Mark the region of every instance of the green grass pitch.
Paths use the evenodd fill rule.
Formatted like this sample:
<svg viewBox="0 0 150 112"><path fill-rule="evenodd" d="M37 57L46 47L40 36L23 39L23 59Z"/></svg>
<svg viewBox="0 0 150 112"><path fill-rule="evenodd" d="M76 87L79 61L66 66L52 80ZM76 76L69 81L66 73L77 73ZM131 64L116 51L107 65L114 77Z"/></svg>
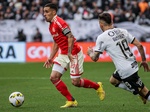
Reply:
<svg viewBox="0 0 150 112"><path fill-rule="evenodd" d="M104 88L106 93L106 97L104 101L100 101L94 89L77 88L72 85L70 80L69 71L66 72L62 78L62 79L68 86L68 88L74 97L75 97L79 104L78 107L74 108L60 109L60 106L65 104L66 99L62 96L59 93L49 80L49 75L52 69L47 69L43 68L43 63L0 63L0 112L150 112L150 101L145 106L140 99L129 92L118 88L113 87L109 82L109 78L115 69L113 63L103 63L101 62L97 63L94 62L90 63L84 63L84 74L81 76L90 79L96 82L101 81L103 82ZM10 105L8 99L9 95L15 91L19 91L23 93L25 97L25 102L21 107L17 108ZM142 67L140 68L139 75L146 86L150 89L150 72L144 72Z"/></svg>

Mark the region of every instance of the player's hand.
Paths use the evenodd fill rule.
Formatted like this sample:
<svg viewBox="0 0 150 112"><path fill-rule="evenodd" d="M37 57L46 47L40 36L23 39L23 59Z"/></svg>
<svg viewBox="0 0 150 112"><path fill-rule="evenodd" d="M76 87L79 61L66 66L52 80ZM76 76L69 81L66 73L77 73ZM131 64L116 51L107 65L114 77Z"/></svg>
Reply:
<svg viewBox="0 0 150 112"><path fill-rule="evenodd" d="M87 54L89 57L92 52L93 54L93 49L90 45L90 47L88 47Z"/></svg>
<svg viewBox="0 0 150 112"><path fill-rule="evenodd" d="M71 63L73 61L73 57L72 54L68 53L68 57Z"/></svg>
<svg viewBox="0 0 150 112"><path fill-rule="evenodd" d="M46 59L48 60L44 63L43 67L48 68L52 67L53 61L50 59Z"/></svg>
<svg viewBox="0 0 150 112"><path fill-rule="evenodd" d="M140 65L141 68L143 65L144 71L150 72L150 68L147 62L146 61L142 61Z"/></svg>

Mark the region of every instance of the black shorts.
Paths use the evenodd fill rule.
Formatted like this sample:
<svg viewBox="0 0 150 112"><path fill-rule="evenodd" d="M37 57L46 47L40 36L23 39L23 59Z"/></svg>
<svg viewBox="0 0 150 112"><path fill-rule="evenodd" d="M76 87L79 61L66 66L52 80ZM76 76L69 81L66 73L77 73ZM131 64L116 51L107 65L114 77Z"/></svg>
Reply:
<svg viewBox="0 0 150 112"><path fill-rule="evenodd" d="M121 81L123 81L128 88L132 91L134 95L139 94L139 91L144 88L144 83L143 83L138 75L138 72L136 72L130 76L124 79L121 79L117 71L114 75L113 73L113 77L118 80Z"/></svg>

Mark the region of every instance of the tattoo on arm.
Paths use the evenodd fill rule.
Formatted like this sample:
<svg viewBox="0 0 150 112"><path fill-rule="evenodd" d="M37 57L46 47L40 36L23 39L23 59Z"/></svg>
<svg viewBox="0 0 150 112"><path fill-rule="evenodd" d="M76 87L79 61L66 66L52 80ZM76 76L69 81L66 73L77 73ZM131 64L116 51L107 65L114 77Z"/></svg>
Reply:
<svg viewBox="0 0 150 112"><path fill-rule="evenodd" d="M73 47L74 43L74 37L71 32L66 35L68 38L68 54L71 54L72 52Z"/></svg>
<svg viewBox="0 0 150 112"><path fill-rule="evenodd" d="M68 54L71 54L71 47L68 47Z"/></svg>
<svg viewBox="0 0 150 112"><path fill-rule="evenodd" d="M74 37L71 32L66 35L68 38L73 38Z"/></svg>

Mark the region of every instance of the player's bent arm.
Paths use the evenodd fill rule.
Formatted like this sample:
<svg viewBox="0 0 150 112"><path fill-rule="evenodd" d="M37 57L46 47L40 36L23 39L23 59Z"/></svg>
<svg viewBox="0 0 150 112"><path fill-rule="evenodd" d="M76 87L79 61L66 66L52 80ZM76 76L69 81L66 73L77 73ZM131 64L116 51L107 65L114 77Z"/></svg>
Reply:
<svg viewBox="0 0 150 112"><path fill-rule="evenodd" d="M141 65L140 63L140 67L143 66L145 72L146 71L150 71L150 68L147 62L146 63L146 58L144 50L142 45L136 38L133 42L133 43L138 49L138 50L140 53L142 60Z"/></svg>
<svg viewBox="0 0 150 112"><path fill-rule="evenodd" d="M53 60L53 59L57 52L59 48L56 42L53 43L52 51L49 58L47 59L49 60Z"/></svg>
<svg viewBox="0 0 150 112"><path fill-rule="evenodd" d="M53 61L53 59L57 52L59 48L58 47L57 43L54 42L53 44L52 51L49 58L47 59L43 66L44 67L48 68L52 67Z"/></svg>
<svg viewBox="0 0 150 112"><path fill-rule="evenodd" d="M71 31L67 34L66 35L68 38L68 55L70 55L72 51L74 42L74 37L71 32Z"/></svg>
<svg viewBox="0 0 150 112"><path fill-rule="evenodd" d="M138 49L138 50L140 53L142 60L142 61L146 61L146 58L144 50L142 44L136 39L135 38L132 44L134 44Z"/></svg>
<svg viewBox="0 0 150 112"><path fill-rule="evenodd" d="M72 51L74 42L74 38L73 34L72 34L70 29L67 27L63 29L62 32L68 39L68 56L70 56Z"/></svg>

